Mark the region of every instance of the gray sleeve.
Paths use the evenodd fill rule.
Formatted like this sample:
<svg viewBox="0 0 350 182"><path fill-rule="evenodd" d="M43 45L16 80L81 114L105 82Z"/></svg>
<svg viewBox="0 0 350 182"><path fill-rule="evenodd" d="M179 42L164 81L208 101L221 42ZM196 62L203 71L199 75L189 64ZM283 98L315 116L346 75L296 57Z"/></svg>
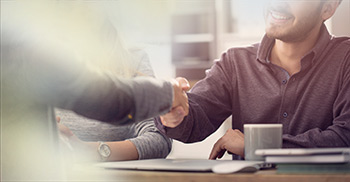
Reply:
<svg viewBox="0 0 350 182"><path fill-rule="evenodd" d="M130 133L134 132L130 130L130 125L119 126L113 125L109 123L99 121L87 118L83 116L80 116L71 111L55 108L56 116L59 116L61 119L61 123L68 127L80 140L92 142L95 141L107 141L105 142L121 141L125 140L131 137L133 137Z"/></svg>
<svg viewBox="0 0 350 182"><path fill-rule="evenodd" d="M170 153L172 145L172 140L160 133L155 126L153 119L149 119L135 124L130 126L130 130L136 132L134 133L136 137L134 138L129 139L136 147L139 155L139 159L163 158L164 158Z"/></svg>
<svg viewBox="0 0 350 182"><path fill-rule="evenodd" d="M138 77L133 79L132 86L133 95L135 100L135 111L133 114L134 118L132 120L139 121L149 118L153 116L165 114L165 113L169 112L172 106L173 94L173 90L172 86L170 82L162 82L158 80L147 77Z"/></svg>
<svg viewBox="0 0 350 182"><path fill-rule="evenodd" d="M165 136L160 133L156 128L153 120L151 119L129 125L121 126L116 126L98 121L79 116L68 110L56 109L56 114L61 117L61 123L65 125L79 138L84 141L111 141L109 142L118 141L129 140L135 145L139 155L139 159L164 158L168 155L171 150L172 146L172 140Z"/></svg>
<svg viewBox="0 0 350 182"><path fill-rule="evenodd" d="M61 48L46 42L32 42L32 46L23 46L20 48L13 47L5 56L6 60L12 60L16 58L18 51L23 52L27 59L23 64L23 88L26 88L28 93L30 93L29 97L40 102L62 108L72 110L81 115L94 119L116 124L120 124L131 123L135 121L139 121L168 112L172 104L172 94L173 90L170 82L159 80L149 77L142 77L131 79L122 79L110 74L98 72L90 68L76 57L73 51ZM127 117L130 115L134 116L131 118Z"/></svg>

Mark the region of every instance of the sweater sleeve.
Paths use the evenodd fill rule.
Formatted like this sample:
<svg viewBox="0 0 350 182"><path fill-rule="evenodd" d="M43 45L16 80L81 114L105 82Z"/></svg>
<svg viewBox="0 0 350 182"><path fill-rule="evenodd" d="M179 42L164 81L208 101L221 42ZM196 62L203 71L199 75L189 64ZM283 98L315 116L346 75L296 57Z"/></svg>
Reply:
<svg viewBox="0 0 350 182"><path fill-rule="evenodd" d="M85 118L77 115L70 111L58 109L56 109L56 113L61 117L61 123L65 125L70 128L75 135L79 138L84 141L119 141L128 140L132 142L135 146L137 150L140 159L164 158L170 153L172 146L172 140L160 133L155 126L154 121L151 119L129 125L121 126L116 126L106 123L101 123L101 122Z"/></svg>
<svg viewBox="0 0 350 182"><path fill-rule="evenodd" d="M149 119L135 124L130 126L130 128L129 128L131 132L135 137L128 140L130 141L135 145L139 155L139 159L163 158L164 158L170 153L172 146L172 140L160 133L156 127L155 126L153 119ZM128 136L131 137L133 136Z"/></svg>
<svg viewBox="0 0 350 182"><path fill-rule="evenodd" d="M224 53L221 58L221 60L216 61L212 68L206 72L206 78L198 82L191 90L188 94L189 106L189 114L184 119L181 124L174 128L169 128L162 125L160 118L156 118L156 126L164 133L168 136L186 143L190 143L204 140L208 136L217 130L224 120L231 115L232 111L231 101L232 97L232 83L236 82L232 78L232 70L230 71L231 66L228 61L228 53Z"/></svg>
<svg viewBox="0 0 350 182"><path fill-rule="evenodd" d="M132 79L125 79L119 78L114 75L96 70L83 61L76 56L73 51L45 42L38 42L29 47L21 48L22 53L27 56L27 61L23 64L24 83L23 87L31 93L28 97L43 103L66 109L72 110L81 115L94 119L116 124L124 124L139 121L165 113L171 109L173 89L170 82L159 80L149 77L140 77ZM11 56L16 57L16 48Z"/></svg>

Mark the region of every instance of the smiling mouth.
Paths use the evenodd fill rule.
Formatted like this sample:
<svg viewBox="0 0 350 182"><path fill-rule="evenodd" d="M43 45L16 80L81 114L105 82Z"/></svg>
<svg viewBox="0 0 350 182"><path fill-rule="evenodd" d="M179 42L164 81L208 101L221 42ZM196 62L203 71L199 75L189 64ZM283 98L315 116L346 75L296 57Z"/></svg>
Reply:
<svg viewBox="0 0 350 182"><path fill-rule="evenodd" d="M273 19L279 21L285 21L291 19L291 17L287 15L282 14L278 12L272 11L270 11L270 14Z"/></svg>

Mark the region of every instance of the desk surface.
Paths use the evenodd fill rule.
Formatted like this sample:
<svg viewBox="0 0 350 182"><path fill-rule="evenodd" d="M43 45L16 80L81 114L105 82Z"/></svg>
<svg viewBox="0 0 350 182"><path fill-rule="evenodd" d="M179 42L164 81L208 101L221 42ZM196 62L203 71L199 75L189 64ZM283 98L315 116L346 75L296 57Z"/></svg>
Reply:
<svg viewBox="0 0 350 182"><path fill-rule="evenodd" d="M118 181L135 182L197 182L223 182L227 181L234 182L250 182L254 181L261 182L287 182L291 181L304 182L350 182L350 174L276 174L276 170L264 170L253 173L218 174L211 173L193 172L175 172L153 171L120 170L103 169L95 167L90 167L88 168L73 169L74 172L69 172L67 176L68 180L81 181L113 181L120 182Z"/></svg>

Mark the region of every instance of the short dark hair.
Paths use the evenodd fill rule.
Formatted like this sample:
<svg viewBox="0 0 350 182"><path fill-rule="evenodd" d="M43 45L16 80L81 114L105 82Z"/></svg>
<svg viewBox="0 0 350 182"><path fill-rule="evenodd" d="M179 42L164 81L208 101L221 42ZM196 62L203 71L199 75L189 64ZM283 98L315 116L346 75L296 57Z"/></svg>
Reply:
<svg viewBox="0 0 350 182"><path fill-rule="evenodd" d="M339 0L339 3L343 2L341 1L343 0ZM324 1L329 1L327 0L321 0Z"/></svg>
<svg viewBox="0 0 350 182"><path fill-rule="evenodd" d="M329 0L322 0L323 3ZM339 4L341 4L342 0L339 0Z"/></svg>

